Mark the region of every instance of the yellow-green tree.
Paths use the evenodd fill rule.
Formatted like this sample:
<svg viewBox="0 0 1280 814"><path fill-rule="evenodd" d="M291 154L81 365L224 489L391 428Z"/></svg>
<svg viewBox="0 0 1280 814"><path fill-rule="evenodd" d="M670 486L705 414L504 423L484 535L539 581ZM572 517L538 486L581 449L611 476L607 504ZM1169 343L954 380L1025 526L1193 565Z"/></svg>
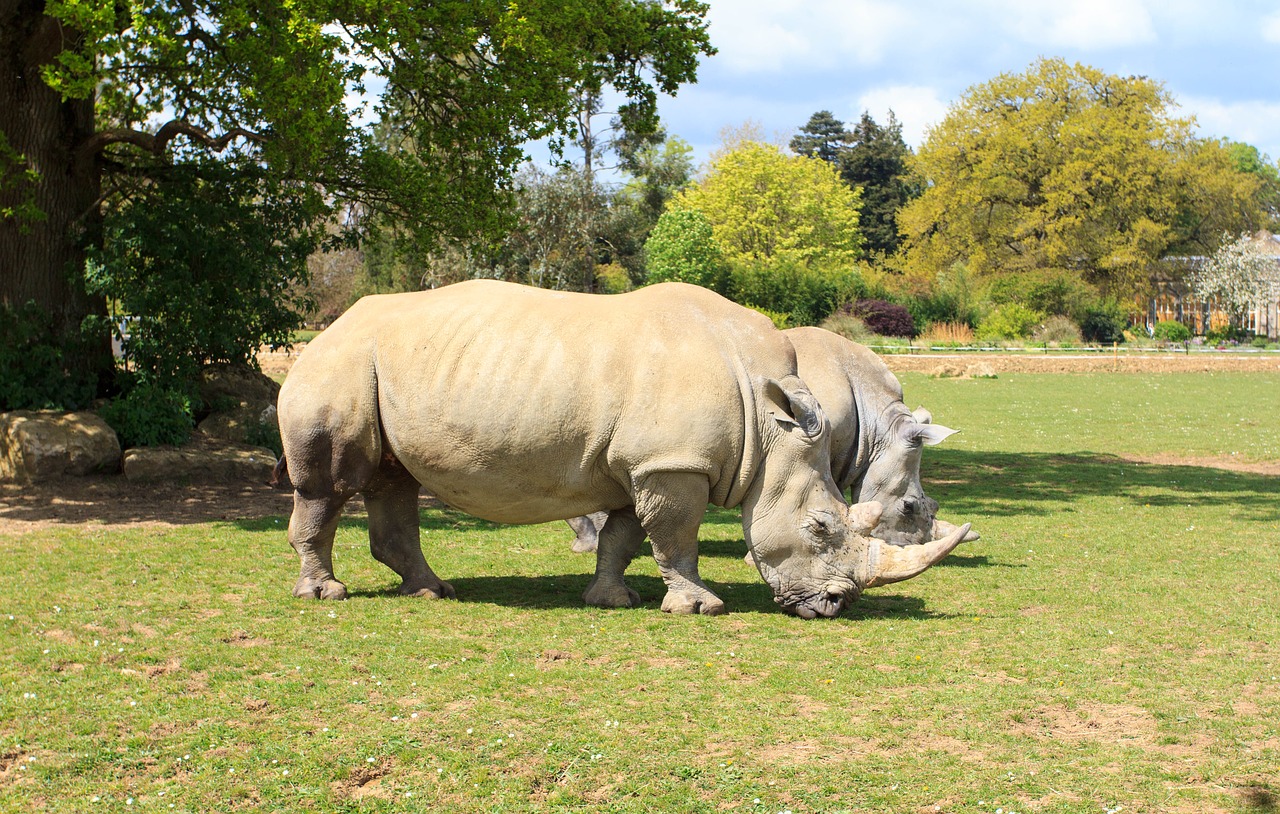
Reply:
<svg viewBox="0 0 1280 814"><path fill-rule="evenodd" d="M832 165L817 158L786 155L776 146L756 141L742 141L716 155L703 180L676 196L671 206L700 210L712 227L714 238L727 259L848 262L859 256L862 240L859 225L860 192L845 185Z"/></svg>
<svg viewBox="0 0 1280 814"><path fill-rule="evenodd" d="M1175 104L1160 82L1144 77L1121 77L1059 59L1040 59L1023 74L1004 74L968 90L939 125L932 129L911 164L927 191L901 211L899 221L905 242L903 266L928 279L960 260L980 275L1050 270L1068 272L1119 296L1144 285L1151 265L1171 247L1194 242L1197 236L1248 227L1247 180L1221 160L1221 152L1192 138L1192 120L1177 116ZM1191 178L1203 181L1194 192L1186 187ZM1199 215L1213 222L1212 229L1196 220Z"/></svg>

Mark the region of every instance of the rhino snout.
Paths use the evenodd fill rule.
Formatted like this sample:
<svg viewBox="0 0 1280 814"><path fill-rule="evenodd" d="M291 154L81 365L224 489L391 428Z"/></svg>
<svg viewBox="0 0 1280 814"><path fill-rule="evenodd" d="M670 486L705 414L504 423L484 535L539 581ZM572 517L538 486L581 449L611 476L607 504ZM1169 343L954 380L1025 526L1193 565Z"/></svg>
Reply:
<svg viewBox="0 0 1280 814"><path fill-rule="evenodd" d="M802 597L789 601L779 598L776 601L783 606L784 610L803 619L813 619L818 617L833 618L837 616L848 606L850 598L848 592L835 586L829 586L822 592Z"/></svg>

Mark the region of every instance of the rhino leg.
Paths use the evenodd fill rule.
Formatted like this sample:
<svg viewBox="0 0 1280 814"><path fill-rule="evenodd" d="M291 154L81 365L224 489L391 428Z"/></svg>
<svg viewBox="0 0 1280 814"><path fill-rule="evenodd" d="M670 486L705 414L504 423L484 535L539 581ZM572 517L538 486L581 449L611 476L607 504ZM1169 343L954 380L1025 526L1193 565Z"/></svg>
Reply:
<svg viewBox="0 0 1280 814"><path fill-rule="evenodd" d="M331 494L307 498L299 489L294 496L294 509L289 523L288 536L291 545L299 555L301 563L300 576L293 589L293 595L300 598L342 600L346 598L347 592L344 584L335 579L333 568L332 553L334 537L341 509L348 497Z"/></svg>
<svg viewBox="0 0 1280 814"><path fill-rule="evenodd" d="M370 549L374 558L396 572L402 579L399 594L433 599L457 597L453 587L439 578L428 565L421 550L418 505L420 485L416 479L396 463L384 462L374 479L364 491L369 523Z"/></svg>
<svg viewBox="0 0 1280 814"><path fill-rule="evenodd" d="M597 550L598 544L599 531L603 526L608 516L607 512L594 512L590 514L565 520L575 533L575 538L571 546L573 551L577 553L589 553Z"/></svg>
<svg viewBox="0 0 1280 814"><path fill-rule="evenodd" d="M698 531L706 510L710 489L707 476L696 473L662 473L648 477L637 491L636 513L652 542L653 554L668 591L662 603L662 610L671 613L717 615L727 612L724 603L703 583L697 570L698 550Z"/></svg>
<svg viewBox="0 0 1280 814"><path fill-rule="evenodd" d="M623 577L625 570L635 555L643 541L645 533L632 507L627 507L607 513L597 513L580 519L591 525L596 515L603 515L607 518L600 528L598 538L596 572L584 595L584 601L590 605L602 607L633 607L639 605L640 596L625 584Z"/></svg>

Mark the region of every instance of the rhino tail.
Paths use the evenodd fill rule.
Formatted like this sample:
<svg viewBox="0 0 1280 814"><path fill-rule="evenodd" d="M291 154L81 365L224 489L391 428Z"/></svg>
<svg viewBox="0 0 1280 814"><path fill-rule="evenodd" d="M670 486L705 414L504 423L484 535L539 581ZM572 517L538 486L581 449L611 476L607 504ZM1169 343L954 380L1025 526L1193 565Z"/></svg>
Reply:
<svg viewBox="0 0 1280 814"><path fill-rule="evenodd" d="M268 484L273 487L290 486L291 484L288 478L288 469L286 459L283 453L282 453L274 467Z"/></svg>

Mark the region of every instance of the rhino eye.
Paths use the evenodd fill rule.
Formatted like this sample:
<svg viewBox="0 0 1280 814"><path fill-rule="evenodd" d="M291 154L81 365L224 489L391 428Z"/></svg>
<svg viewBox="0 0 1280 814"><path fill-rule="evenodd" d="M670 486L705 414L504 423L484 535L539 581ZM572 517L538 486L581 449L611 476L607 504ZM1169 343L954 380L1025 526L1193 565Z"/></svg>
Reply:
<svg viewBox="0 0 1280 814"><path fill-rule="evenodd" d="M833 518L825 517L820 514L814 514L807 517L805 521L805 529L813 536L820 539L829 538L834 532L834 522Z"/></svg>

